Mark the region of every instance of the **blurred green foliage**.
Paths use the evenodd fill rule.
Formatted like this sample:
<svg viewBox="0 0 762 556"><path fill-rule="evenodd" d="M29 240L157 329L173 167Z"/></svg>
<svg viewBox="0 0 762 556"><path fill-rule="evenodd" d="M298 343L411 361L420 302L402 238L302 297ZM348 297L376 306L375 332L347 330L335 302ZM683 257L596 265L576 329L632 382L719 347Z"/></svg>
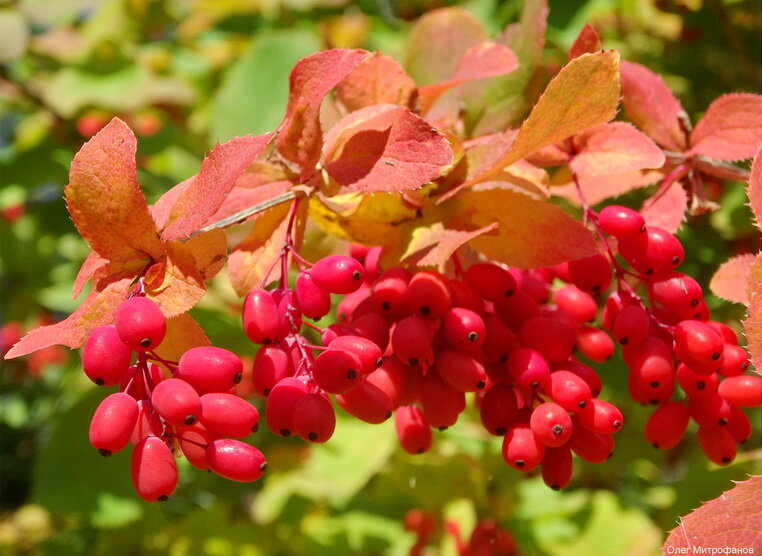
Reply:
<svg viewBox="0 0 762 556"><path fill-rule="evenodd" d="M607 397L623 407L628 421L613 459L600 467L577 462L573 485L562 494L548 490L538 478L523 479L503 465L497 442L467 423L439 435L433 453L413 458L397 449L391 424L373 427L342 416L332 442L311 448L261 432L255 440L271 461L267 478L254 486L237 484L182 467L181 489L166 505L146 505L133 496L125 453L103 461L86 443L89 418L101 397L64 350L53 349L34 360L3 362L0 387L0 553L79 554L406 554L414 539L401 523L407 510L418 507L441 517L431 554L455 554L454 544L443 532L443 520L452 520L467 534L478 518L493 517L514 533L524 554L654 554L678 517L750 473L761 471L758 431L748 450L726 469L708 464L692 438L668 454L651 450L641 435L648 412L628 401L625 372L620 360L603 366ZM202 156L211 146L238 134L267 132L278 125L286 104L288 72L296 60L322 47L362 47L402 55L411 19L444 3L431 0L25 0L0 3L0 258L0 321L26 327L67 314L78 304L70 298L70 286L88 249L66 216L61 192L72 156L88 136L115 114L127 119L139 135L139 179L150 202L169 187L195 173ZM605 46L662 73L695 120L714 97L727 92L760 90L760 11L755 0L555 0L551 2L547 55L559 63L585 21L599 29ZM713 192L723 208L715 214L695 218L681 233L688 255L684 270L706 282L720 262L755 242L741 183ZM223 276L194 314L216 344L250 356ZM470 0L462 3L494 33L519 17L520 1ZM709 298L717 317L737 321L743 309Z"/></svg>

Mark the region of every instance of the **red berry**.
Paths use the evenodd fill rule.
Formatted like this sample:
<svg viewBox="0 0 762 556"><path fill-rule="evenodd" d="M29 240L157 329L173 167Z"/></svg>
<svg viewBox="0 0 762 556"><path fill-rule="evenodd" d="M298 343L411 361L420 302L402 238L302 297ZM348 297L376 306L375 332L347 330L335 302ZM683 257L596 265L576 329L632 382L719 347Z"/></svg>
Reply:
<svg viewBox="0 0 762 556"><path fill-rule="evenodd" d="M725 428L721 428L710 426L699 426L697 437L701 447L707 458L718 465L727 465L735 459L736 455L736 443L730 432Z"/></svg>
<svg viewBox="0 0 762 556"><path fill-rule="evenodd" d="M645 234L641 234L636 239L626 239L619 242L619 250L621 255L638 271L649 277L656 277L672 270L684 260L684 249L677 238L665 230L654 226L647 226Z"/></svg>
<svg viewBox="0 0 762 556"><path fill-rule="evenodd" d="M253 289L245 298L242 310L242 318L244 331L252 342L260 344L271 344L283 339L288 331L284 316L281 312L276 301L271 293L262 289Z"/></svg>
<svg viewBox="0 0 762 556"><path fill-rule="evenodd" d="M533 433L538 440L547 447L558 447L564 445L569 439L572 433L572 421L570 415L564 408L557 404L552 402L545 402L536 407L531 413L530 422L530 427Z"/></svg>
<svg viewBox="0 0 762 556"><path fill-rule="evenodd" d="M691 397L700 395L703 393L715 391L717 389L718 381L717 375L713 373L711 374L698 373L684 364L680 364L677 369L677 377L678 383L687 396Z"/></svg>
<svg viewBox="0 0 762 556"><path fill-rule="evenodd" d="M251 482L260 478L267 466L264 456L257 448L234 439L221 439L211 442L206 449L206 458L209 469L221 476L237 482Z"/></svg>
<svg viewBox="0 0 762 556"><path fill-rule="evenodd" d="M602 390L602 382L600 377L593 368L573 359L568 361L556 364L552 367L554 371L561 370L565 370L577 375L585 381L589 386L594 397L599 395Z"/></svg>
<svg viewBox="0 0 762 556"><path fill-rule="evenodd" d="M200 419L205 428L211 432L216 434L238 438L244 438L257 431L259 420L259 412L255 407L245 400L235 395L226 393L209 393L200 396L201 408Z"/></svg>
<svg viewBox="0 0 762 556"><path fill-rule="evenodd" d="M465 396L463 392L454 388L441 379L436 372L428 372L422 381L420 400L423 411L430 425L434 428L442 430L455 424L460 414L465 408Z"/></svg>
<svg viewBox="0 0 762 556"><path fill-rule="evenodd" d="M556 320L544 317L536 317L526 321L521 327L519 334L521 345L537 350L551 363L565 361L571 356L575 345L576 335L574 330L568 326Z"/></svg>
<svg viewBox="0 0 762 556"><path fill-rule="evenodd" d="M605 291L610 286L612 275L610 264L607 258L600 254L585 258L567 262L570 282L580 289L586 292L596 294Z"/></svg>
<svg viewBox="0 0 762 556"><path fill-rule="evenodd" d="M408 366L400 362L394 355L384 358L382 366L367 376L366 380L370 382L387 394L394 409L402 405L409 405L419 398L422 376L420 369Z"/></svg>
<svg viewBox="0 0 762 556"><path fill-rule="evenodd" d="M562 446L563 447L550 448L546 449L541 465L541 471L543 482L553 490L560 490L567 487L571 480L573 468L572 453L570 447Z"/></svg>
<svg viewBox="0 0 762 556"><path fill-rule="evenodd" d="M293 409L296 403L300 398L309 393L309 389L307 385L304 381L294 377L289 377L281 380L274 386L267 399L265 407L265 419L268 427L275 434L286 437L291 435L294 431L293 424Z"/></svg>
<svg viewBox="0 0 762 556"><path fill-rule="evenodd" d="M188 350L181 357L178 363L178 368L174 376L187 382L201 394L212 392L225 392L241 381L243 373L243 363L237 355L225 349L209 346L199 346Z"/></svg>
<svg viewBox="0 0 762 556"><path fill-rule="evenodd" d="M138 416L133 430L131 435L130 440L133 445L137 445L141 440L147 436L160 436L163 432L163 426L161 420L148 399L144 399L137 402Z"/></svg>
<svg viewBox="0 0 762 556"><path fill-rule="evenodd" d="M750 375L739 375L724 379L719 385L718 390L719 395L731 404L743 407L759 407L762 403L762 377Z"/></svg>
<svg viewBox="0 0 762 556"><path fill-rule="evenodd" d="M592 393L587 383L577 375L571 372L564 370L551 372L549 385L547 392L553 401L569 412L575 412L585 408L589 403L592 397Z"/></svg>
<svg viewBox="0 0 762 556"><path fill-rule="evenodd" d="M530 471L538 466L542 460L546 451L545 447L533 433L528 423L523 422L512 425L504 437L502 447L502 455L507 464L515 469L526 472Z"/></svg>
<svg viewBox="0 0 762 556"><path fill-rule="evenodd" d="M336 396L337 403L347 412L357 418L365 422L372 424L379 424L387 420L392 414L392 403L386 393L372 383L366 380L362 380L358 386L352 390L341 395Z"/></svg>
<svg viewBox="0 0 762 556"><path fill-rule="evenodd" d="M530 348L519 347L512 351L507 364L511 378L519 387L528 390L537 390L544 391L550 386L550 368L546 360L540 352Z"/></svg>
<svg viewBox="0 0 762 556"><path fill-rule="evenodd" d="M132 297L122 302L117 309L115 315L115 325L120 338L128 347L136 351L144 351L154 349L162 342L166 333L166 320L156 303L146 297Z"/></svg>
<svg viewBox="0 0 762 556"><path fill-rule="evenodd" d="M590 326L581 326L577 332L576 339L576 345L581 355L594 362L602 363L610 359L613 355L615 351L615 344L609 335L604 331L598 328Z"/></svg>
<svg viewBox="0 0 762 556"><path fill-rule="evenodd" d="M484 366L478 359L467 353L460 351L451 349L447 349L439 353L436 363L436 369L441 378L451 386L456 389L462 392L471 392L483 389L486 384L486 372Z"/></svg>
<svg viewBox="0 0 762 556"><path fill-rule="evenodd" d="M672 272L650 283L650 293L653 301L675 312L682 318L690 317L703 300L702 288L697 281L690 277L681 273Z"/></svg>
<svg viewBox="0 0 762 556"><path fill-rule="evenodd" d="M588 405L576 414L576 422L589 429L600 434L608 435L613 434L619 431L623 424L623 417L621 412L617 407L610 403L599 399L592 399Z"/></svg>
<svg viewBox="0 0 762 556"><path fill-rule="evenodd" d="M423 453L429 450L433 441L431 429L425 416L421 410L416 406L409 405L400 407L395 414L395 428L400 444L405 451L411 454L418 454Z"/></svg>
<svg viewBox="0 0 762 556"><path fill-rule="evenodd" d="M281 346L264 346L256 352L254 360L252 372L252 379L254 390L259 394L263 396L268 396L273 387L280 381L293 373L288 353Z"/></svg>
<svg viewBox="0 0 762 556"><path fill-rule="evenodd" d="M334 433L336 422L335 412L327 396L321 394L313 393L300 397L293 406L293 424L294 432L306 441L318 443L326 442Z"/></svg>
<svg viewBox="0 0 762 556"><path fill-rule="evenodd" d="M749 419L740 408L731 405L731 411L729 423L726 427L732 436L736 443L740 444L744 443L750 438L752 431L751 423Z"/></svg>
<svg viewBox="0 0 762 556"><path fill-rule="evenodd" d="M407 306L409 310L423 317L432 319L441 318L451 306L451 295L447 279L438 272L430 271L421 271L413 276L408 285L407 294Z"/></svg>
<svg viewBox="0 0 762 556"><path fill-rule="evenodd" d="M331 298L329 293L317 286L309 271L303 271L296 277L295 286L296 303L300 311L307 317L313 319L319 319L328 314L331 309Z"/></svg>
<svg viewBox="0 0 762 556"><path fill-rule="evenodd" d="M601 228L604 232L619 239L631 238L636 237L645 231L645 221L641 214L633 210L626 207L615 205L611 205L602 209L598 217Z"/></svg>
<svg viewBox="0 0 762 556"><path fill-rule="evenodd" d="M516 393L513 387L503 384L495 384L486 391L482 399L480 409L480 415L482 423L486 430L491 434L498 436L504 435L510 427L516 421L518 414L518 405Z"/></svg>
<svg viewBox="0 0 762 556"><path fill-rule="evenodd" d="M705 370L718 370L722 368L722 361L724 350L724 342L722 337L711 327L704 322L696 320L684 320L677 325L674 332L675 352L683 361L697 371L701 372Z"/></svg>
<svg viewBox="0 0 762 556"><path fill-rule="evenodd" d="M390 331L390 326L386 319L381 315L377 313L367 313L354 320L351 325L354 330L353 334L361 336L369 340L383 350L389 345Z"/></svg>
<svg viewBox="0 0 762 556"><path fill-rule="evenodd" d="M597 433L576 423L576 419L573 419L574 429L568 445L574 453L582 459L590 463L597 464L603 463L613 455L614 447L614 439L612 435L605 435Z"/></svg>
<svg viewBox="0 0 762 556"><path fill-rule="evenodd" d="M120 383L126 378L132 356L132 350L120 339L115 326L102 326L93 330L87 340L82 351L82 363L85 374L95 383L101 386L110 386Z"/></svg>
<svg viewBox="0 0 762 556"><path fill-rule="evenodd" d="M156 385L151 396L151 402L153 407L159 414L163 418L171 424L176 426L185 425L189 426L196 423L201 413L201 402L198 394L190 384L178 378L170 378Z"/></svg>
<svg viewBox="0 0 762 556"><path fill-rule="evenodd" d="M457 280L450 280L449 284L451 292L452 306L466 308L480 314L484 311L484 301L478 291L473 287L465 282Z"/></svg>
<svg viewBox="0 0 762 556"><path fill-rule="evenodd" d="M123 449L129 441L138 419L138 406L136 400L127 394L117 392L108 396L100 403L91 420L89 431L89 440L91 445L99 451L101 455L108 456Z"/></svg>
<svg viewBox="0 0 762 556"><path fill-rule="evenodd" d="M748 368L749 356L744 348L735 344L725 342L723 350L723 365L719 372L726 377L736 376L742 374Z"/></svg>
<svg viewBox="0 0 762 556"><path fill-rule="evenodd" d="M627 346L634 346L639 344L645 339L649 332L650 324L648 313L645 308L638 304L632 304L624 307L614 321L613 326L613 335L615 339L620 345Z"/></svg>
<svg viewBox="0 0 762 556"><path fill-rule="evenodd" d="M177 437L178 443L183 454L191 465L195 468L201 470L207 470L209 466L206 460L206 446L213 441L218 439L219 435L214 434L205 429L201 424L198 423L189 427L177 427Z"/></svg>
<svg viewBox="0 0 762 556"><path fill-rule="evenodd" d="M382 314L395 318L402 316L407 310L407 297L408 285L411 279L410 273L402 267L396 267L386 271L376 280L372 286L372 297L378 308Z"/></svg>
<svg viewBox="0 0 762 556"><path fill-rule="evenodd" d="M362 371L362 363L358 356L353 353L343 349L326 349L315 360L312 368L313 378L318 386L327 392L334 394L342 394L350 391L359 384Z"/></svg>
<svg viewBox="0 0 762 556"><path fill-rule="evenodd" d="M485 342L481 345L485 363L490 364L503 364L507 362L510 353L518 343L518 339L514 333L506 326L498 316L493 313L488 313L484 315L484 321L486 333Z"/></svg>
<svg viewBox="0 0 762 556"><path fill-rule="evenodd" d="M348 335L337 337L328 346L330 350L342 350L354 354L360 361L361 365L359 371L365 375L377 369L383 362L381 349L373 342L363 337Z"/></svg>
<svg viewBox="0 0 762 556"><path fill-rule="evenodd" d="M651 416L646 424L645 435L648 442L658 449L670 449L677 445L683 437L688 426L690 415L687 408L683 403L676 401L672 401L658 407Z"/></svg>
<svg viewBox="0 0 762 556"><path fill-rule="evenodd" d="M310 270L314 281L320 288L331 293L340 294L348 294L356 291L363 285L365 278L365 269L358 261L350 257L341 255L332 255L323 258L315 263Z"/></svg>
<svg viewBox="0 0 762 556"><path fill-rule="evenodd" d="M464 279L467 284L478 292L480 296L487 300L495 302L510 297L516 292L517 286L516 281L512 274L501 267L493 264L482 263L470 266L464 275Z"/></svg>
<svg viewBox="0 0 762 556"><path fill-rule="evenodd" d="M511 296L494 302L495 310L504 323L514 331L518 331L523 323L532 318L540 316L540 306L530 297L526 293L519 289Z"/></svg>
<svg viewBox="0 0 762 556"><path fill-rule="evenodd" d="M553 295L553 302L560 308L572 315L579 324L587 323L594 320L598 309L595 299L588 293L583 291L572 285L568 285L556 290Z"/></svg>
<svg viewBox="0 0 762 556"><path fill-rule="evenodd" d="M178 479L177 468L171 451L163 440L155 436L148 436L137 443L133 450L131 461L131 474L133 485L138 495L147 502L164 501L173 493L177 485Z"/></svg>
<svg viewBox="0 0 762 556"><path fill-rule="evenodd" d="M430 362L432 358L432 329L427 321L417 316L409 316L397 322L392 331L391 336L392 351L402 362L414 366Z"/></svg>

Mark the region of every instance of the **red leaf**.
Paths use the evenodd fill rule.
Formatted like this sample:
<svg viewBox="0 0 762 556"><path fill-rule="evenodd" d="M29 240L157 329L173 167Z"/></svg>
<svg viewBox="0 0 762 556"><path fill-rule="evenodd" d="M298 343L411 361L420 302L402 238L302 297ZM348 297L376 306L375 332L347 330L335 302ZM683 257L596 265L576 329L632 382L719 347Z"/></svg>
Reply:
<svg viewBox="0 0 762 556"><path fill-rule="evenodd" d="M353 111L376 104L397 104L403 106L410 107L416 90L416 84L395 59L376 52L373 57L366 60L347 76L336 88L336 96L349 111Z"/></svg>
<svg viewBox="0 0 762 556"><path fill-rule="evenodd" d="M277 147L284 157L300 165L302 172L302 179L306 179L314 172L322 144L322 131L319 120L320 106L324 97L352 71L370 56L369 52L362 50L333 49L309 56L299 61L292 70L289 80L290 93L285 117L279 128L279 134L276 141Z"/></svg>
<svg viewBox="0 0 762 556"><path fill-rule="evenodd" d="M757 150L751 165L751 171L747 191L747 195L749 199L749 204L755 219L757 228L762 230L762 145Z"/></svg>
<svg viewBox="0 0 762 556"><path fill-rule="evenodd" d="M637 170L659 168L664 164L665 157L661 149L646 136L626 122L614 122L596 126L576 135L573 140L577 154L571 159L570 166L575 173L586 178L631 172Z"/></svg>
<svg viewBox="0 0 762 556"><path fill-rule="evenodd" d="M711 291L719 297L729 301L746 305L749 303L747 292L752 264L755 259L755 255L751 254L743 254L731 258L721 265L712 278L709 286Z"/></svg>
<svg viewBox="0 0 762 556"><path fill-rule="evenodd" d="M477 236L490 232L499 228L497 223L490 224L477 230L469 231L450 229L445 228L442 223L436 223L429 227L419 227L413 230L412 235L405 252L399 259L414 262L418 266L434 266L438 267L448 261L453 254L461 247Z"/></svg>
<svg viewBox="0 0 762 556"><path fill-rule="evenodd" d="M85 144L74 157L69 175L69 183L64 189L67 207L74 223L81 235L100 256L113 261L124 261L135 259L159 258L163 250L157 231L137 182L135 155L137 143L134 134L122 120L115 118Z"/></svg>
<svg viewBox="0 0 762 556"><path fill-rule="evenodd" d="M681 105L661 77L643 66L622 60L621 67L622 103L628 118L663 147L670 150L682 152L688 147L687 138L680 120L688 118Z"/></svg>
<svg viewBox="0 0 762 556"><path fill-rule="evenodd" d="M719 497L706 503L686 516L682 517L678 526L671 531L662 548L663 554L696 554L695 548L702 549L709 553L713 549L719 549L721 554L726 554L725 550L733 548L751 550L762 545L762 504L760 504L760 492L762 492L762 476L753 476L748 480L736 483L734 488L724 493Z"/></svg>
<svg viewBox="0 0 762 556"><path fill-rule="evenodd" d="M84 343L92 330L99 326L112 323L116 307L125 299L133 281L133 278L122 278L111 282L91 292L74 312L64 320L54 324L37 328L31 331L5 355L5 360L25 355L52 345L64 345L74 349L81 347Z"/></svg>
<svg viewBox="0 0 762 556"><path fill-rule="evenodd" d="M753 156L762 140L762 95L738 93L724 95L714 100L708 108L704 116L698 123L691 134L690 140L691 146L690 155L703 155L713 159L731 161L749 158Z"/></svg>
<svg viewBox="0 0 762 556"><path fill-rule="evenodd" d="M599 35L591 25L586 23L570 48L568 54L568 59L570 60L583 54L596 52L602 50L602 45Z"/></svg>
<svg viewBox="0 0 762 556"><path fill-rule="evenodd" d="M522 268L539 268L594 255L600 251L591 232L557 206L547 202L534 199L522 193L503 189L494 189L483 191L467 191L452 199L454 214L472 226L480 228L495 223L499 225L498 234L479 235L468 243L490 259Z"/></svg>
<svg viewBox="0 0 762 556"><path fill-rule="evenodd" d="M673 184L660 196L650 198L644 205L641 212L645 220L648 225L660 227L674 234L683 223L688 205L688 197L685 191L679 182Z"/></svg>
<svg viewBox="0 0 762 556"><path fill-rule="evenodd" d="M453 162L453 153L446 139L426 122L405 108L394 105L376 105L351 113L336 124L327 135L324 148L325 168L329 175L341 185L354 191L377 192L403 191L418 188L443 174Z"/></svg>
<svg viewBox="0 0 762 556"><path fill-rule="evenodd" d="M218 210L238 179L272 139L272 134L266 134L255 137L251 136L235 138L214 148L205 159L198 174L184 187L174 203L165 222L162 237L166 240L182 239L201 228L212 215Z"/></svg>
<svg viewBox="0 0 762 556"><path fill-rule="evenodd" d="M451 78L446 81L421 87L418 92L421 106L421 112L425 114L444 92L466 82L508 74L518 67L518 60L513 52L508 48L500 44L488 41L484 41L473 46L460 57L455 71Z"/></svg>
<svg viewBox="0 0 762 556"><path fill-rule="evenodd" d="M458 61L469 48L488 39L487 34L479 20L466 10L456 7L449 7L428 12L417 21L410 32L405 67L418 84L423 86L445 81L454 74Z"/></svg>
<svg viewBox="0 0 762 556"><path fill-rule="evenodd" d="M617 197L635 189L648 186L663 178L663 174L657 171L634 171L628 173L594 177L588 178L584 176L579 176L579 184L588 203L594 205L611 198ZM575 204L579 204L577 193L572 182L565 185L551 187L552 194L568 199Z"/></svg>

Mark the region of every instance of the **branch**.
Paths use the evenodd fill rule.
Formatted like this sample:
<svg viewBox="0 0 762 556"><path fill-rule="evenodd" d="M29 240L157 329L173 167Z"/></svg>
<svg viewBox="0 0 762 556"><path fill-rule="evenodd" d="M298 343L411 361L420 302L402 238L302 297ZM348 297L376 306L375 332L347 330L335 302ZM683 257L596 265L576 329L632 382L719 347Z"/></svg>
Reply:
<svg viewBox="0 0 762 556"><path fill-rule="evenodd" d="M726 162L714 160L701 155L696 155L693 159L693 166L700 171L725 179L729 179L742 182L748 181L750 175L749 171L734 164Z"/></svg>
<svg viewBox="0 0 762 556"><path fill-rule="evenodd" d="M203 227L189 235L186 240L201 234L215 229L219 229L242 223L252 216L259 214L278 205L293 200L306 194L302 191L295 190L291 190L250 207L218 221Z"/></svg>

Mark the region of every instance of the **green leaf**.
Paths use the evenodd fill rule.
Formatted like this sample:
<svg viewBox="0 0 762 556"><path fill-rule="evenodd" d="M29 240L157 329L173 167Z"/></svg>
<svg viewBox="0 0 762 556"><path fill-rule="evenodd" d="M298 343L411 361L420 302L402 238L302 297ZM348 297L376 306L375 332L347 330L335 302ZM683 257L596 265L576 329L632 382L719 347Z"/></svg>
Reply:
<svg viewBox="0 0 762 556"><path fill-rule="evenodd" d="M284 114L288 98L288 79L291 68L299 59L320 49L319 39L312 33L300 30L281 30L262 33L253 41L248 49L230 69L212 104L212 119L210 127L210 138L211 142L224 141L236 136L250 133L255 135L271 131L277 127Z"/></svg>

